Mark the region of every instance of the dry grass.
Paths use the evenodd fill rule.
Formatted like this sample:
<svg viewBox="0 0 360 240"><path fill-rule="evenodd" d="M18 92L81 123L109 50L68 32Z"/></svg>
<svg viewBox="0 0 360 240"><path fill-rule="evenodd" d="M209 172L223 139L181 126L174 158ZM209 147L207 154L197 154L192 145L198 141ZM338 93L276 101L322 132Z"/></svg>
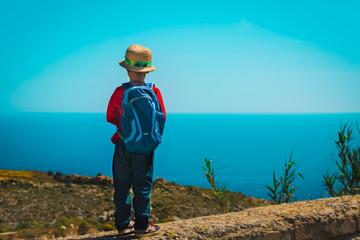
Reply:
<svg viewBox="0 0 360 240"><path fill-rule="evenodd" d="M0 168L0 181L4 181L12 179L14 180L27 182L40 183L56 183L56 182L53 178L48 176L47 172L37 171L16 170L1 170Z"/></svg>

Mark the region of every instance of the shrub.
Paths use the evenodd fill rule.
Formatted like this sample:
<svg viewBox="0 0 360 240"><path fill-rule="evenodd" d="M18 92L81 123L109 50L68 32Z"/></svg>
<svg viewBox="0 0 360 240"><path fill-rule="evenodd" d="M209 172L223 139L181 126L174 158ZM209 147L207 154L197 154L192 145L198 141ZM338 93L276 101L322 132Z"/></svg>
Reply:
<svg viewBox="0 0 360 240"><path fill-rule="evenodd" d="M99 221L93 217L89 217L91 218L86 219L87 222L93 226L98 227L101 225Z"/></svg>
<svg viewBox="0 0 360 240"><path fill-rule="evenodd" d="M59 226L55 228L53 232L53 233L55 236L56 237L65 237L66 235L66 229L65 229L60 226Z"/></svg>
<svg viewBox="0 0 360 240"><path fill-rule="evenodd" d="M114 222L108 221L110 222L107 222L101 225L100 229L105 231L109 231L117 229L116 228Z"/></svg>
<svg viewBox="0 0 360 240"><path fill-rule="evenodd" d="M91 224L86 221L83 221L80 225L78 231L79 234L82 235L86 234L92 226L91 225Z"/></svg>
<svg viewBox="0 0 360 240"><path fill-rule="evenodd" d="M0 225L0 233L6 232L7 230L6 226Z"/></svg>
<svg viewBox="0 0 360 240"><path fill-rule="evenodd" d="M78 217L77 218L73 218L70 220L70 224L71 223L75 226L80 226L84 221L84 220Z"/></svg>
<svg viewBox="0 0 360 240"><path fill-rule="evenodd" d="M69 226L70 222L70 219L64 216L63 216L58 219L56 221L55 225L58 226Z"/></svg>
<svg viewBox="0 0 360 240"><path fill-rule="evenodd" d="M53 225L49 222L43 222L43 226L46 228L49 228Z"/></svg>
<svg viewBox="0 0 360 240"><path fill-rule="evenodd" d="M352 133L352 129L345 124L338 133L338 139L339 140L335 141L338 153L339 160L335 161L339 172L334 172L333 174L329 174L329 169L323 177L323 184L328 192L332 197L338 196L349 195L355 195L360 193L360 147L356 148L351 148ZM359 134L360 132L358 125L356 123Z"/></svg>
<svg viewBox="0 0 360 240"><path fill-rule="evenodd" d="M29 229L34 227L34 223L32 222L24 222L26 223L21 223L17 225L15 229L17 230L20 229Z"/></svg>
<svg viewBox="0 0 360 240"><path fill-rule="evenodd" d="M284 176L283 176L278 179L275 175L275 171L273 171L273 186L271 187L266 185L265 187L271 192L267 194L275 204L287 203L293 201L297 200L297 199L294 194L294 193L296 189L294 186L294 181L299 177L303 179L305 178L298 172L294 169L292 168L295 164L295 163L292 159L292 154L291 152L288 162L285 162L284 172Z"/></svg>
<svg viewBox="0 0 360 240"><path fill-rule="evenodd" d="M212 166L211 164L211 160L209 160L205 158L206 169L205 167L202 168L206 171L205 172L207 179L211 186L213 190L212 192L213 196L213 200L217 202L221 208L223 212L228 212L233 211L233 205L234 199L230 197L227 190L226 185L222 186L218 186L215 182L215 171Z"/></svg>

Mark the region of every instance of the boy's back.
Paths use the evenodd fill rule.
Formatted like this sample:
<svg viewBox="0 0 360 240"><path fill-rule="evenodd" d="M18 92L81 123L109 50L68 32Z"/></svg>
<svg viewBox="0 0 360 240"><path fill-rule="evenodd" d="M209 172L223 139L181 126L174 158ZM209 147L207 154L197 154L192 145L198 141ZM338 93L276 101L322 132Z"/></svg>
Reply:
<svg viewBox="0 0 360 240"><path fill-rule="evenodd" d="M121 132L120 124L120 120L122 112L122 108L121 108L123 97L124 91L125 93L125 89L123 86L119 86L121 87L116 88L110 99L107 110L107 121L115 125ZM165 118L166 120L166 113L162 96L160 90L154 84L152 88L152 89L155 93L162 108ZM120 138L118 134L116 132L110 140L114 143Z"/></svg>

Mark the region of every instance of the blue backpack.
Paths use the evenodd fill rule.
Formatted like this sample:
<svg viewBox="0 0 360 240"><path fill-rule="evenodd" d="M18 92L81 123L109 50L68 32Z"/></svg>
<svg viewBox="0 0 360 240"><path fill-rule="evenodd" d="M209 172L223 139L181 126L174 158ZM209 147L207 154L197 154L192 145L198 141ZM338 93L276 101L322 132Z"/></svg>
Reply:
<svg viewBox="0 0 360 240"><path fill-rule="evenodd" d="M125 90L122 102L122 115L120 121L122 136L126 148L129 152L138 153L148 153L154 151L161 142L161 138L163 133L165 122L165 117L158 99L155 93L152 89L153 83L147 83L146 85L132 86L130 82L122 84Z"/></svg>

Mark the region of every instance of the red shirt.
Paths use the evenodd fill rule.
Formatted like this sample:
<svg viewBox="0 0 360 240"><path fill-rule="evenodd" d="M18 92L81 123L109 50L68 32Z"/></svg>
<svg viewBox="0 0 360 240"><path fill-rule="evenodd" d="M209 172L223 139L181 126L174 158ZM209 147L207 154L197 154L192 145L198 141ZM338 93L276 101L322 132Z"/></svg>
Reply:
<svg viewBox="0 0 360 240"><path fill-rule="evenodd" d="M120 122L120 118L122 113L121 109L121 105L123 96L125 90L123 86L119 86L121 87L116 88L110 99L107 110L107 121L116 126L119 130L121 132ZM153 85L153 90L156 94L161 105L165 118L166 120L166 114L164 105L161 93L159 89L154 86ZM114 143L121 137L116 133L112 136L111 141Z"/></svg>

